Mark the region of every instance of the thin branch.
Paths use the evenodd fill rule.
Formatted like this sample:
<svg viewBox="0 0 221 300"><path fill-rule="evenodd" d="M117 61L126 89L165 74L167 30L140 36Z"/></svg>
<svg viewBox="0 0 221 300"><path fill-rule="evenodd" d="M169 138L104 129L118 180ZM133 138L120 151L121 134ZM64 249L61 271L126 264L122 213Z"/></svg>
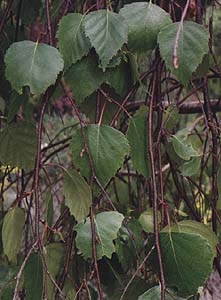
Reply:
<svg viewBox="0 0 221 300"><path fill-rule="evenodd" d="M153 246L152 247L148 253L145 257L141 264L140 264L136 270L133 274L131 278L125 287L121 296L120 300L123 300L126 293L129 287L135 278L139 271L143 266L146 262L155 248L155 245Z"/></svg>
<svg viewBox="0 0 221 300"><path fill-rule="evenodd" d="M148 129L148 134L149 148L148 150L150 159L151 169L151 175L153 191L153 203L154 225L154 233L156 249L157 249L158 259L160 271L161 289L161 300L165 300L165 296L166 288L164 275L163 268L162 258L160 244L159 236L158 219L158 194L156 178L155 165L154 149L153 140L153 103L154 99L151 95L150 99L149 108ZM154 74L152 96L154 93L154 89L156 88L156 75Z"/></svg>
<svg viewBox="0 0 221 300"><path fill-rule="evenodd" d="M50 0L45 0L46 13L47 19L47 25L49 37L49 44L52 45L53 45L52 34L51 23L50 16L49 1Z"/></svg>
<svg viewBox="0 0 221 300"><path fill-rule="evenodd" d="M19 298L18 291L19 285L23 271L30 256L34 250L38 243L38 241L35 241L31 248L30 249L24 260L25 261L23 261L18 273L17 274L16 279L16 283L15 287L14 292L13 300L18 300Z"/></svg>
<svg viewBox="0 0 221 300"><path fill-rule="evenodd" d="M218 149L219 131L217 126L213 118L213 114L211 108L208 92L208 84L206 76L204 79L204 86L203 90L204 96L204 103L207 121L212 137L212 195L211 199L213 212L212 210L212 227L214 232L217 232L217 222L216 211L215 213L218 197L218 181L217 177L218 167Z"/></svg>
<svg viewBox="0 0 221 300"><path fill-rule="evenodd" d="M37 150L35 167L34 174L34 186L35 206L35 236L36 240L40 240L39 230L40 212L40 208L39 189L39 176L40 172L41 156L42 133L43 129L43 120L46 107L47 103L47 101L45 101L42 106L40 114L40 117L38 125L37 140ZM47 94L46 97L44 98L47 98Z"/></svg>
<svg viewBox="0 0 221 300"><path fill-rule="evenodd" d="M173 64L175 69L177 69L179 66L179 62L178 55L177 50L178 52L179 41L181 30L182 29L184 20L187 13L190 2L190 0L187 0L184 10L182 14L181 20L180 20L178 29L176 34L174 46L173 57Z"/></svg>
<svg viewBox="0 0 221 300"><path fill-rule="evenodd" d="M101 285L100 277L97 260L97 252L96 247L97 241L95 228L94 219L94 214L93 207L91 207L90 210L91 229L92 239L92 251L94 263L94 265L97 277L98 285L97 283L98 287L99 300L103 300L103 293Z"/></svg>
<svg viewBox="0 0 221 300"><path fill-rule="evenodd" d="M192 100L190 101L186 101L181 104L178 106L179 112L179 114L190 114L203 113L203 106L204 102L201 102L201 103L197 100ZM133 111L138 109L142 106L145 105L145 100L136 100L138 101L128 103L125 107L127 110L128 111ZM211 110L213 113L217 112L221 112L221 100L219 99L210 99L210 104ZM167 109L168 108L170 104L168 101L164 100L163 102L162 100L162 105L163 109ZM158 110L159 108L158 106L154 106L153 108L154 110ZM149 102L147 102L147 105L149 105Z"/></svg>

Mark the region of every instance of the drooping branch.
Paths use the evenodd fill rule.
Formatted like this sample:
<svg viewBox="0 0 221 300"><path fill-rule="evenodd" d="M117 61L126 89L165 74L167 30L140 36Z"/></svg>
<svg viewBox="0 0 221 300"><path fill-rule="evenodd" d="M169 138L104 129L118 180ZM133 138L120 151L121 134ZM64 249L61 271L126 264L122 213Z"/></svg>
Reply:
<svg viewBox="0 0 221 300"><path fill-rule="evenodd" d="M194 100L192 101L187 101L183 103L178 107L180 115L181 114L189 114L202 113L203 102L199 103L201 102ZM136 110L143 105L145 105L145 100L141 100L137 101L128 103L125 107L128 110L126 111L131 111ZM210 102L211 110L213 113L220 112L221 112L221 100L217 99L211 99ZM163 101L162 104L163 108L166 109L167 109L170 104L168 101ZM157 110L159 108L155 106L153 110Z"/></svg>

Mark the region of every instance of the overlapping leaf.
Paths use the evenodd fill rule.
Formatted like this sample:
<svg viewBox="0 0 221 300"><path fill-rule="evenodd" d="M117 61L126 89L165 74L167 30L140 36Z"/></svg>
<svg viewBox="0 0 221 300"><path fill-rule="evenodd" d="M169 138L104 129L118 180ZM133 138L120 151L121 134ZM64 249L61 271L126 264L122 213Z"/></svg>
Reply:
<svg viewBox="0 0 221 300"><path fill-rule="evenodd" d="M171 130L173 129L178 122L179 120L179 111L175 104L170 104L163 115L163 127L170 131Z"/></svg>
<svg viewBox="0 0 221 300"><path fill-rule="evenodd" d="M150 172L149 156L148 151L148 108L146 107L141 107L135 115L130 120L128 129L127 133L127 137L129 142L131 151L130 152L132 161L135 168L138 172L142 174L146 177L149 176Z"/></svg>
<svg viewBox="0 0 221 300"><path fill-rule="evenodd" d="M64 264L65 253L64 252L64 246L60 243L49 243L44 249L45 253L45 257L47 268L51 276L55 279L61 270L61 269ZM52 300L54 299L55 287L53 283L51 281L49 277L47 279L47 298L48 300Z"/></svg>
<svg viewBox="0 0 221 300"><path fill-rule="evenodd" d="M200 153L196 150L193 147L190 140L189 141L188 136L189 134L188 129L185 128L177 132L177 134L172 136L171 140L173 145L173 147L177 155L184 160L185 160L189 161L191 158L192 157L200 156Z"/></svg>
<svg viewBox="0 0 221 300"><path fill-rule="evenodd" d="M16 207L14 208L9 210L5 216L3 221L2 234L3 247L4 253L8 258L10 262L16 263L16 261L17 255L20 249L20 246L22 238L23 229L25 222L25 214L23 209Z"/></svg>
<svg viewBox="0 0 221 300"><path fill-rule="evenodd" d="M58 42L58 46L60 51L63 56L65 64L66 69L71 66L71 64L75 63L83 57L83 56L87 55L90 49L90 43L84 32L84 27L83 25L85 16L78 13L69 13L68 15L64 16L61 20L59 24L59 28L57 34Z"/></svg>
<svg viewBox="0 0 221 300"><path fill-rule="evenodd" d="M129 64L124 61L122 61L119 66L117 66L109 71L107 73L107 83L109 83L111 87L112 87L115 89L116 93L123 97L127 94L126 93L131 85L132 83L132 77L131 70Z"/></svg>
<svg viewBox="0 0 221 300"><path fill-rule="evenodd" d="M100 182L104 184L113 176L114 176L118 169L122 166L124 157L128 154L129 150L128 142L125 136L119 131L113 128L106 125L99 125L91 124L85 128L85 133L91 157L93 161L94 168L95 174ZM82 135L80 131L74 134L72 141L72 149L74 164L79 167L82 175L88 178L90 174L90 166L88 156L84 148L84 141Z"/></svg>
<svg viewBox="0 0 221 300"><path fill-rule="evenodd" d="M151 3L143 2L135 3L126 5L120 10L120 14L124 17L129 26L128 45L131 50L140 52L149 50L155 48L157 44L157 36L160 30L165 26L171 23L171 20L169 14L158 6Z"/></svg>
<svg viewBox="0 0 221 300"><path fill-rule="evenodd" d="M64 66L64 62L62 57L60 53L57 49L53 47L48 45L30 41L23 41L19 42L13 43L7 51L5 57L6 70L5 73L6 79L9 80L12 86L18 93L22 93L22 88L28 85L32 94L40 95L41 93L45 92L48 87L54 84L57 78L58 74L62 71Z"/></svg>
<svg viewBox="0 0 221 300"><path fill-rule="evenodd" d="M26 293L26 299L29 300L38 300L42 298L43 286L43 267L42 260L39 254L35 253L30 256L30 257L25 267L24 272L24 278Z"/></svg>
<svg viewBox="0 0 221 300"><path fill-rule="evenodd" d="M202 61L204 56L208 51L208 45L209 33L203 26L191 21L188 21L183 24L180 35L179 39L177 52L178 56L178 67L179 68L175 69L173 63L173 54L176 35L178 29L179 23L174 23L167 26L163 28L159 34L158 38L158 42L160 47L160 51L161 55L165 61L167 66L171 71L185 86L191 78L193 72L195 71Z"/></svg>
<svg viewBox="0 0 221 300"><path fill-rule="evenodd" d="M87 216L89 212L89 209L92 203L92 194L90 188L86 182L79 173L73 169L74 170L69 170L65 173L64 180L64 188L65 202L68 207L69 207L71 212L77 221L83 221Z"/></svg>
<svg viewBox="0 0 221 300"><path fill-rule="evenodd" d="M165 227L160 234L160 238L163 261L164 272L167 283L177 287L180 294L186 296L196 293L198 287L203 285L211 272L213 267L213 260L216 255L216 247L218 240L216 236L209 227L201 223L194 221L186 220L170 226Z"/></svg>
<svg viewBox="0 0 221 300"><path fill-rule="evenodd" d="M18 112L22 104L24 104L27 99L27 96L23 95L19 95L16 91L12 91L11 95L10 96L9 102L8 109L7 119L8 123L12 122L15 116Z"/></svg>
<svg viewBox="0 0 221 300"><path fill-rule="evenodd" d="M108 10L101 10L89 13L85 19L85 33L88 37L92 45L95 49L101 61L101 64L104 70L110 61L127 40L128 27L124 20L122 16L107 9Z"/></svg>
<svg viewBox="0 0 221 300"><path fill-rule="evenodd" d="M79 103L83 102L86 97L90 96L93 92L97 90L100 85L104 82L106 78L104 73L102 71L98 66L96 61L94 57L89 56L84 58L80 61L70 67L70 68L65 75L65 79L66 83L70 86L72 90L77 103Z"/></svg>
<svg viewBox="0 0 221 300"><path fill-rule="evenodd" d="M151 211L145 211L140 215L139 220L139 221L144 231L148 233L154 232L154 219L153 212Z"/></svg>
<svg viewBox="0 0 221 300"><path fill-rule="evenodd" d="M110 258L115 251L115 247L112 241L117 238L117 234L121 226L124 216L116 211L111 212L104 212L97 214L95 220L94 220L97 239L96 247L97 253L97 259L101 259L104 256ZM87 218L86 224L80 223L73 228L77 231L76 243L77 247L82 253L85 258L92 258L92 242L91 225L90 218Z"/></svg>
<svg viewBox="0 0 221 300"><path fill-rule="evenodd" d="M28 170L33 168L34 166L36 153L37 139L36 129L33 125L29 123L24 122L22 123L17 123L9 124L0 134L0 161L5 165L9 165L13 167L17 167L22 168Z"/></svg>
<svg viewBox="0 0 221 300"><path fill-rule="evenodd" d="M160 286L156 286L150 289L140 296L139 296L138 300L161 300L161 290ZM166 293L165 300L186 300L186 299L179 297L171 290L167 290Z"/></svg>
<svg viewBox="0 0 221 300"><path fill-rule="evenodd" d="M128 270L131 267L136 265L136 253L139 253L143 247L142 232L142 228L138 221L134 219L134 220L129 221L126 225L122 225L118 233L118 237L115 242L116 253L119 261L124 270Z"/></svg>
<svg viewBox="0 0 221 300"><path fill-rule="evenodd" d="M199 157L193 157L188 161L186 161L183 165L181 169L181 172L183 176L194 176L192 175L198 174L200 168L201 162L201 158Z"/></svg>

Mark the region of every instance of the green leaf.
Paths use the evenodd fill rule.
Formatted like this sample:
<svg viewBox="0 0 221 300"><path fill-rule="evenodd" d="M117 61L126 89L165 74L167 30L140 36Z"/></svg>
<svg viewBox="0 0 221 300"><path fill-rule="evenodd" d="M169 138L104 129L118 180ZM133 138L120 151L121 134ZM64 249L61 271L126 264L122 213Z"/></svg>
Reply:
<svg viewBox="0 0 221 300"><path fill-rule="evenodd" d="M18 112L20 107L25 101L27 97L24 95L19 95L16 91L12 91L11 95L10 96L8 110L7 122L9 123L12 122L15 116Z"/></svg>
<svg viewBox="0 0 221 300"><path fill-rule="evenodd" d="M28 170L33 168L35 163L37 140L36 128L30 123L24 122L20 123L16 123L10 124L3 129L0 133L0 161L5 165L9 165L13 167L18 166L16 167L22 168Z"/></svg>
<svg viewBox="0 0 221 300"><path fill-rule="evenodd" d="M103 69L105 69L113 56L117 54L118 50L123 46L123 44L127 42L127 38L128 28L124 21L123 17L118 14L108 10L98 10L100 11L95 11L88 14L85 19L85 33L89 38L92 45L95 49L101 61Z"/></svg>
<svg viewBox="0 0 221 300"><path fill-rule="evenodd" d="M112 176L114 176L118 169L122 166L125 155L127 155L129 151L129 147L128 142L125 136L119 131L109 126L105 125L99 125L91 124L85 128L85 133L91 157L93 161L95 174L100 182L104 185ZM84 143L83 138L79 130L73 137L72 142L72 149L74 164L79 167L83 176L89 177L90 173L90 167L89 160L87 154L84 150Z"/></svg>
<svg viewBox="0 0 221 300"><path fill-rule="evenodd" d="M131 151L130 152L134 168L140 173L146 177L148 177L150 173L150 169L148 149L148 108L144 106L140 108L130 120L127 133L127 137L128 139Z"/></svg>
<svg viewBox="0 0 221 300"><path fill-rule="evenodd" d="M4 114L5 107L5 103L4 99L0 96L0 113Z"/></svg>
<svg viewBox="0 0 221 300"><path fill-rule="evenodd" d="M114 282L113 280L109 280L109 284L107 288L108 289L104 289L106 294L107 292L108 300L118 300L121 298L123 289L128 283L131 278L131 275L127 274L126 276L125 274L120 276L120 281ZM137 300L140 294L148 289L150 285L145 280L140 278L139 276L135 276L135 277L129 286L125 294L124 300ZM151 299L154 300L156 299Z"/></svg>
<svg viewBox="0 0 221 300"><path fill-rule="evenodd" d="M164 272L167 284L177 287L180 295L187 296L196 293L198 287L203 285L213 269L213 261L216 254L216 246L218 242L217 236L214 233L210 228L203 224L195 221L185 220L171 226L168 226L163 229L160 234L160 239L163 262Z"/></svg>
<svg viewBox="0 0 221 300"><path fill-rule="evenodd" d="M107 72L107 83L109 83L111 87L112 87L115 89L116 93L123 97L125 96L128 90L132 83L132 77L131 70L129 64L124 61L122 61L119 66L116 67Z"/></svg>
<svg viewBox="0 0 221 300"><path fill-rule="evenodd" d="M141 52L149 50L155 48L157 44L157 36L160 30L165 26L171 23L171 19L169 14L158 6L151 3L143 2L135 3L126 5L120 10L120 14L124 17L129 26L128 43L129 47L132 51L136 51Z"/></svg>
<svg viewBox="0 0 221 300"><path fill-rule="evenodd" d="M94 92L94 93L87 98L86 98L84 102L80 105L81 111L91 123L93 123L96 115L97 98L98 96L96 92ZM102 93L99 93L100 103L100 107L103 107L103 105L106 105L104 115L103 113L102 120L102 124L109 124L111 121L113 116L116 112L116 104L107 100ZM115 100L118 101L118 99Z"/></svg>
<svg viewBox="0 0 221 300"><path fill-rule="evenodd" d="M70 67L70 68L65 75L65 79L66 83L70 86L72 90L77 103L79 103L83 102L86 97L90 96L93 92L97 90L102 83L106 80L105 74L99 68L95 59L95 57L94 57L89 56L84 58L80 61Z"/></svg>
<svg viewBox="0 0 221 300"><path fill-rule="evenodd" d="M10 281L11 283L14 278L15 278L18 271L18 267L16 266L8 265L8 263L1 262L0 265L0 291L2 291L3 287L8 285Z"/></svg>
<svg viewBox="0 0 221 300"><path fill-rule="evenodd" d="M13 265L9 265L6 261L4 263L1 259L0 266L0 299L2 300L6 300L13 299L14 291L15 286L16 276L18 272L19 271L17 266Z"/></svg>
<svg viewBox="0 0 221 300"><path fill-rule="evenodd" d="M51 193L52 192L47 192L45 201L46 203L46 220L49 227L51 227L53 222L53 216L54 208L53 201L53 197Z"/></svg>
<svg viewBox="0 0 221 300"><path fill-rule="evenodd" d="M132 79L133 83L139 82L140 85L142 85L142 83L140 79L140 76L138 64L138 57L137 53L128 52L128 58L132 74Z"/></svg>
<svg viewBox="0 0 221 300"><path fill-rule="evenodd" d="M17 258L17 254L19 251L22 238L24 223L25 225L25 214L23 209L16 207L14 208L9 210L5 216L3 221L2 234L3 247L4 253L8 258L10 262L16 263Z"/></svg>
<svg viewBox="0 0 221 300"><path fill-rule="evenodd" d="M161 290L160 286L154 286L154 287L150 289L140 296L139 296L138 300L161 300ZM165 300L186 300L183 298L179 298L181 297L176 296L174 292L170 290L167 290Z"/></svg>
<svg viewBox="0 0 221 300"><path fill-rule="evenodd" d="M176 133L178 134L172 136L171 140L173 145L173 147L177 155L184 160L190 161L191 157L200 156L200 155L193 147L191 143L188 139L188 134L189 134L187 129L183 129Z"/></svg>
<svg viewBox="0 0 221 300"><path fill-rule="evenodd" d="M45 258L47 267L50 274L55 280L56 278L56 277L59 273L64 265L64 256L65 258L64 251L64 246L60 243L49 243L44 249L45 253ZM53 300L54 296L55 288L49 277L47 279L47 299L49 300Z"/></svg>
<svg viewBox="0 0 221 300"><path fill-rule="evenodd" d="M71 213L75 218L78 222L85 220L89 212L89 209L92 203L92 194L91 190L89 186L83 178L78 172L73 169L74 170L69 170L65 173L64 180L64 189L65 201L66 205L70 208Z"/></svg>
<svg viewBox="0 0 221 300"><path fill-rule="evenodd" d="M14 285L13 283L9 283L4 289L0 291L1 300L6 300L13 299L14 291L15 286Z"/></svg>
<svg viewBox="0 0 221 300"><path fill-rule="evenodd" d="M189 177L194 175L198 174L198 173L200 169L201 162L201 158L199 157L192 157L190 160L184 163L181 169L181 172L183 176L189 176Z"/></svg>
<svg viewBox="0 0 221 300"><path fill-rule="evenodd" d="M91 46L89 40L85 35L84 31L84 27L83 25L85 16L79 13L69 13L60 20L59 24L59 28L57 34L58 42L58 46L60 51L63 56L65 64L66 69L79 60L84 56L88 54Z"/></svg>
<svg viewBox="0 0 221 300"><path fill-rule="evenodd" d="M33 253L35 254L31 255L25 267L24 272L24 280L26 292L26 300L38 300L42 298L43 286L43 267L42 260L39 254L37 253Z"/></svg>
<svg viewBox="0 0 221 300"><path fill-rule="evenodd" d="M151 211L145 211L140 215L139 220L139 221L144 231L148 233L153 233L154 231L154 219L153 212Z"/></svg>
<svg viewBox="0 0 221 300"><path fill-rule="evenodd" d="M64 65L63 59L61 55L57 49L53 47L48 45L30 41L23 41L19 42L13 43L7 51L5 57L6 70L5 73L6 79L9 80L13 88L21 95L22 87L29 86L31 93L38 95L46 91L47 88L55 83L58 75L63 69Z"/></svg>
<svg viewBox="0 0 221 300"><path fill-rule="evenodd" d="M160 51L162 58L166 61L166 65L177 78L185 85L187 85L189 80L190 80L193 72L195 71L202 61L204 56L209 51L208 47L209 33L203 26L191 21L186 21L183 25L181 30L179 39L177 52L178 56L178 67L179 68L175 69L173 63L173 54L176 34L180 23L174 23L163 28L159 34L158 38L158 42L160 47Z"/></svg>
<svg viewBox="0 0 221 300"><path fill-rule="evenodd" d="M98 242L96 243L97 257L98 260L105 256L110 258L115 251L115 247L112 241L117 238L117 234L121 226L124 216L116 211L110 212L104 212L97 214L94 221L95 225L95 229ZM73 228L77 231L76 243L77 247L82 253L85 258L92 258L92 244L91 225L90 218L87 218L86 223L80 223Z"/></svg>
<svg viewBox="0 0 221 300"><path fill-rule="evenodd" d="M108 64L106 68L108 69L115 68L117 66L119 66L123 58L122 53L121 51L118 51L117 55L113 56L113 57ZM99 68L103 69L102 68L102 64L99 64Z"/></svg>
<svg viewBox="0 0 221 300"><path fill-rule="evenodd" d="M179 111L177 107L173 104L170 104L163 115L163 125L166 129L170 131L171 130L176 126L179 120Z"/></svg>
<svg viewBox="0 0 221 300"><path fill-rule="evenodd" d="M193 75L194 78L199 78L204 76L208 73L210 66L210 58L211 54L207 53L203 58L201 63L199 65L195 71Z"/></svg>
<svg viewBox="0 0 221 300"><path fill-rule="evenodd" d="M140 253L141 250L143 246L142 233L142 228L138 221L135 219L130 221L126 224L122 225L118 233L118 237L115 242L116 253L119 261L124 269L124 270L128 270L131 266L136 266L136 253Z"/></svg>
<svg viewBox="0 0 221 300"><path fill-rule="evenodd" d="M73 283L73 280L72 280L68 278L66 278L64 285L64 287L62 291L67 298L68 299L75 299L76 297L76 290Z"/></svg>

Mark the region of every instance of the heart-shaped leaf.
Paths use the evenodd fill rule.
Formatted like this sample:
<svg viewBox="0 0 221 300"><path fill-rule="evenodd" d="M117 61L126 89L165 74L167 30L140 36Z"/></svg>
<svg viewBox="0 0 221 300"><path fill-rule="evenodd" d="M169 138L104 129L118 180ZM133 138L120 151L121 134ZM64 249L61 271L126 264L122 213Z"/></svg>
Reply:
<svg viewBox="0 0 221 300"><path fill-rule="evenodd" d="M123 44L127 42L128 27L124 20L122 16L107 9L108 10L101 10L92 12L87 15L85 19L85 33L89 38L92 45L95 49L101 61L102 68L105 69L108 65L113 56L117 54L118 50L123 46Z"/></svg>
<svg viewBox="0 0 221 300"><path fill-rule="evenodd" d="M203 26L191 21L188 21L183 23L178 43L178 47L177 51L178 57L178 67L176 70L173 63L173 57L175 40L178 29L180 23L173 23L163 28L160 32L158 37L158 41L160 48L160 52L162 57L165 61L167 66L176 77L185 85L186 85L191 78L192 74L197 68L203 60L204 55L208 53L208 47L209 33Z"/></svg>
<svg viewBox="0 0 221 300"><path fill-rule="evenodd" d="M166 281L169 285L177 287L180 295L187 296L193 294L197 291L198 287L203 285L212 271L214 258L216 255L216 246L218 242L217 236L214 233L208 226L198 222L189 220L185 220L173 225L165 227L160 233L160 239L163 261L163 265Z"/></svg>
<svg viewBox="0 0 221 300"><path fill-rule="evenodd" d="M47 88L55 83L58 75L63 69L64 65L63 59L59 51L55 48L51 46L44 44L36 42L28 41L23 41L19 42L13 43L7 51L5 57L6 70L5 73L6 79L9 80L12 86L17 92L21 94L23 86L29 86L31 93L38 95L46 91Z"/></svg>
<svg viewBox="0 0 221 300"><path fill-rule="evenodd" d="M122 166L124 157L128 154L129 150L128 142L125 136L119 131L109 126L105 125L99 125L91 124L85 128L85 133L91 157L93 161L94 168L95 174L100 182L104 185L113 176L114 176L118 169ZM82 175L88 178L90 175L90 166L88 156L84 148L84 141L80 131L79 131L74 134L72 141L72 149L74 164L79 167Z"/></svg>
<svg viewBox="0 0 221 300"><path fill-rule="evenodd" d="M145 2L137 2L131 4L125 5L120 11L120 13L124 18L128 24L129 28L128 41L129 48L133 51L143 52L152 49L156 47L157 43L157 36L160 30L165 26L171 23L171 19L169 14L158 6L154 4Z"/></svg>
<svg viewBox="0 0 221 300"><path fill-rule="evenodd" d="M88 54L91 46L89 40L86 36L84 32L84 24L83 26L85 16L78 13L69 13L60 20L59 24L59 28L57 34L58 42L58 46L60 51L63 56L65 64L65 69L66 69L79 60L84 56Z"/></svg>

